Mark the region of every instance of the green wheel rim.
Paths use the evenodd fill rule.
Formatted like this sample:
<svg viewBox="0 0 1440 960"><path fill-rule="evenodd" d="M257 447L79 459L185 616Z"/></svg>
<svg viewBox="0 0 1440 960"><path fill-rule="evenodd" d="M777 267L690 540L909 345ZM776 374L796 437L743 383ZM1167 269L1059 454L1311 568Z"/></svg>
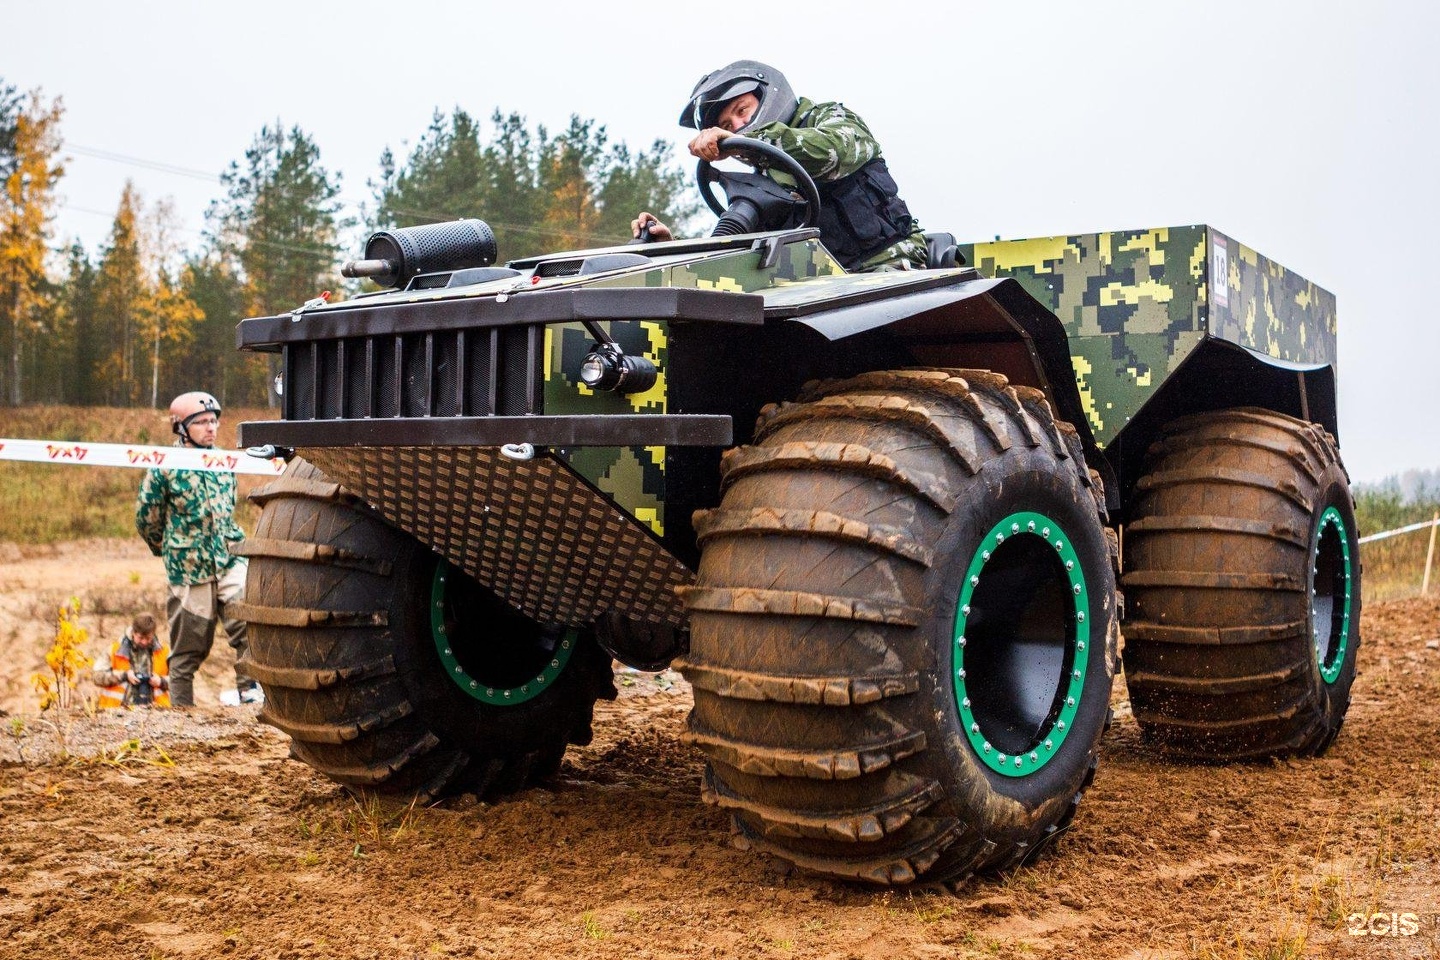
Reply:
<svg viewBox="0 0 1440 960"><path fill-rule="evenodd" d="M572 629L565 632L538 673L515 685L504 686L488 683L476 676L461 663L451 644L445 614L446 582L451 573L449 565L442 561L437 566L433 577L430 609L432 634L436 649L450 679L461 690L474 699L490 705L507 706L523 703L537 697L551 686L567 665L577 641L577 634Z"/></svg>
<svg viewBox="0 0 1440 960"><path fill-rule="evenodd" d="M959 717L975 754L989 769L1009 777L1024 777L1039 771L1056 755L1071 730L1082 700L1091 643L1088 590L1082 565L1069 536L1057 522L1038 512L1018 512L1004 518L988 532L969 562L958 601L953 642L954 692ZM1019 572L1041 582L1030 594L1035 597L1048 590L1052 597L1063 589L1063 599L1048 601L1064 634L1053 634L1043 647L1046 666L1015 666L1021 659L1000 648L1010 644L1008 636L984 641L991 651L985 654L967 634L967 629L985 630L985 611L976 606L977 601L1010 596L999 584L987 590L987 573L1008 586L1016 574L1015 562L1024 559ZM993 690L1018 685L1031 689L1032 717L1022 735L1007 731L1002 739L998 715L1012 706L1007 700L996 710ZM996 657L1005 657L1015 676L995 677Z"/></svg>
<svg viewBox="0 0 1440 960"><path fill-rule="evenodd" d="M1318 525L1312 550L1311 617L1313 643L1320 674L1326 684L1333 684L1339 679L1345 662L1349 641L1353 594L1353 572L1348 531L1343 517L1336 507L1330 506L1323 511Z"/></svg>

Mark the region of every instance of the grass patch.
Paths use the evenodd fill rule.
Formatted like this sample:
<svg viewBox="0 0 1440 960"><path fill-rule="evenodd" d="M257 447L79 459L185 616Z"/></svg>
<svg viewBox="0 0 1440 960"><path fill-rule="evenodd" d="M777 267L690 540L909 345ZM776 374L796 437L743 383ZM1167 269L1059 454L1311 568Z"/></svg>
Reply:
<svg viewBox="0 0 1440 960"><path fill-rule="evenodd" d="M593 911L587 911L581 914L581 921L583 932L586 938L594 940L602 940L607 938L609 934L600 925Z"/></svg>
<svg viewBox="0 0 1440 960"><path fill-rule="evenodd" d="M317 846L343 851L352 859L368 859L371 854L391 850L411 837L428 829L424 810L413 801L407 804L371 795L360 797L349 795L346 802L324 805L299 814L296 820L296 833L311 851L300 856L318 855Z"/></svg>
<svg viewBox="0 0 1440 960"><path fill-rule="evenodd" d="M1421 587L1430 531L1420 530L1360 545L1364 566L1363 599L1366 603L1417 596ZM1359 486L1355 492L1355 508L1357 524L1361 537L1430 520L1440 511L1440 491L1422 490L1408 498L1401 497L1398 486L1383 482L1377 486ZM1440 570L1431 569L1431 590L1440 589Z"/></svg>

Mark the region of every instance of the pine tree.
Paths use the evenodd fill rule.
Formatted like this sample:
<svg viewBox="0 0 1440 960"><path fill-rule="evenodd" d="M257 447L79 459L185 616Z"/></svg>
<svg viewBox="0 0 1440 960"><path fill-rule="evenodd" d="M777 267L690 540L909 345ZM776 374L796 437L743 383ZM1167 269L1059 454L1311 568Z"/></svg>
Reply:
<svg viewBox="0 0 1440 960"><path fill-rule="evenodd" d="M235 349L235 324L249 314L248 294L237 263L214 250L207 250L188 259L181 274L182 289L200 310L200 318L194 326L194 338L185 346L181 363L190 384L205 384L203 388L216 395L225 407L243 404L264 405L267 395L268 366L265 357ZM196 388L172 381L173 392Z"/></svg>
<svg viewBox="0 0 1440 960"><path fill-rule="evenodd" d="M292 309L327 288L337 286L336 267L340 252L339 233L351 225L340 214L338 174L332 175L320 165L318 146L297 126L285 131L278 125L263 128L246 151L243 164L235 161L221 177L228 195L211 208L212 236L222 252L233 252L242 270L251 301L249 307L254 314L273 314Z"/></svg>
<svg viewBox="0 0 1440 960"><path fill-rule="evenodd" d="M491 118L493 129L489 143L482 143L478 126L466 112L456 109L447 120L439 112L402 166L388 148L382 155L380 181L370 183L376 199L375 225L382 227L406 226L465 217L480 217L493 228L503 258L536 252L624 243L630 238L629 221L643 208L679 227L697 211L694 204L682 199L686 176L670 162L667 146L658 141L649 150L632 155L623 142L609 147L606 129L594 121L572 116L566 129L553 138L543 125L531 131L520 114L495 112Z"/></svg>
<svg viewBox="0 0 1440 960"><path fill-rule="evenodd" d="M102 386L98 393L101 400L108 405L129 405L138 401L140 390L137 371L141 362L137 331L139 318L153 297L152 285L144 270L140 231L141 200L132 182L126 181L107 244L102 253L95 284L96 316L98 332L107 348L99 363L98 372Z"/></svg>
<svg viewBox="0 0 1440 960"><path fill-rule="evenodd" d="M484 151L484 208L476 214L494 228L502 256L524 255L552 246L545 242L543 228L538 222L543 214L542 194L538 179L535 138L530 132L523 117L514 112L504 116L496 109L491 118L494 134Z"/></svg>
<svg viewBox="0 0 1440 960"><path fill-rule="evenodd" d="M96 295L97 270L82 245L77 242L67 250L65 273L58 299L58 312L62 331L56 338L57 347L66 350L61 366L62 402L87 405L102 402L98 376L104 346L97 326Z"/></svg>
<svg viewBox="0 0 1440 960"><path fill-rule="evenodd" d="M378 225L384 227L406 226L483 216L489 185L485 178L486 159L481 146L478 126L468 114L457 108L447 122L438 109L433 115L431 124L412 153L404 170L396 170L392 153L386 148L381 159L382 176L379 184L371 183L377 194L378 206L375 219Z"/></svg>
<svg viewBox="0 0 1440 960"><path fill-rule="evenodd" d="M641 210L649 210L680 233L684 224L698 212L694 202L684 196L689 183L686 173L669 162L669 145L657 138L648 151L642 151L632 156L624 143L617 144L610 153L596 195L599 217L595 226L596 233L606 237L628 239L631 235L630 222Z"/></svg>
<svg viewBox="0 0 1440 960"><path fill-rule="evenodd" d="M341 215L338 198L340 178L320 165L319 148L298 125L285 132L278 121L274 127L264 126L245 153L244 162L233 162L221 178L228 194L209 210L211 240L216 252L238 264L245 284L247 316L281 313L299 306L323 291L341 288L336 269L340 251L339 234L353 224ZM275 374L273 357L266 357L267 381ZM277 397L267 392L267 401L273 405Z"/></svg>

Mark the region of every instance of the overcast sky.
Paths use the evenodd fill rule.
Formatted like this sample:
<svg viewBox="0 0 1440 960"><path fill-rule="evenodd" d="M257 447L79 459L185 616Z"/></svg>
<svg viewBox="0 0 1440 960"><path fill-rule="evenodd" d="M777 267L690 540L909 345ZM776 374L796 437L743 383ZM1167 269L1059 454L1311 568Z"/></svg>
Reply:
<svg viewBox="0 0 1440 960"><path fill-rule="evenodd" d="M743 56L781 67L801 96L842 100L869 121L911 208L927 226L973 241L1207 222L1338 295L1341 444L1352 479L1375 480L1411 467L1440 468L1440 356L1434 240L1440 233L1440 57L1440 8L1431 2L1106 2L726 4L552 2L498 6L477 2L216 3L0 1L0 79L62 98L68 169L56 234L81 239L93 253L104 241L126 177L149 203L173 197L186 243L196 243L220 173L266 124L300 125L316 140L325 166L343 175L343 198L360 204L386 145L402 157L438 108L486 117L497 107L558 129L574 113L606 123L612 136L640 148L661 136L682 151L686 137L674 121L695 79L708 70Z"/></svg>

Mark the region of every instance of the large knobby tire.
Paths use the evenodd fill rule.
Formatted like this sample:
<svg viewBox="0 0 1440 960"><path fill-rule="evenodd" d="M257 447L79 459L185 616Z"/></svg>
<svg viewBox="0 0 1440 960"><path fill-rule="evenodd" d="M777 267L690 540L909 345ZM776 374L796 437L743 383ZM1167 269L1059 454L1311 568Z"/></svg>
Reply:
<svg viewBox="0 0 1440 960"><path fill-rule="evenodd" d="M1174 421L1150 450L1125 537L1125 674L1135 716L1147 736L1174 754L1200 759L1223 760L1322 753L1335 739L1348 707L1360 639L1361 575L1355 519L1347 478L1333 438L1319 426L1266 410L1244 408L1190 416Z"/></svg>
<svg viewBox="0 0 1440 960"><path fill-rule="evenodd" d="M266 698L261 718L291 736L293 756L354 791L430 799L463 790L489 796L516 790L555 773L568 743L588 744L594 700L615 695L608 661L588 635L544 630L509 610L493 596L298 458L283 476L250 496L263 507L255 532L242 549L250 558L244 617L250 622L247 669L264 687Z"/></svg>
<svg viewBox="0 0 1440 960"><path fill-rule="evenodd" d="M1041 394L986 371L925 370L876 373L813 386L798 401L763 412L754 444L726 454L721 506L696 517L703 552L696 585L685 593L692 623L691 653L681 668L695 689L688 736L708 757L703 796L731 811L742 842L819 873L880 883L944 880L1020 863L1069 823L1094 771L1114 670L1116 599L1113 542L1103 525L1103 503L1072 428L1056 422Z"/></svg>

